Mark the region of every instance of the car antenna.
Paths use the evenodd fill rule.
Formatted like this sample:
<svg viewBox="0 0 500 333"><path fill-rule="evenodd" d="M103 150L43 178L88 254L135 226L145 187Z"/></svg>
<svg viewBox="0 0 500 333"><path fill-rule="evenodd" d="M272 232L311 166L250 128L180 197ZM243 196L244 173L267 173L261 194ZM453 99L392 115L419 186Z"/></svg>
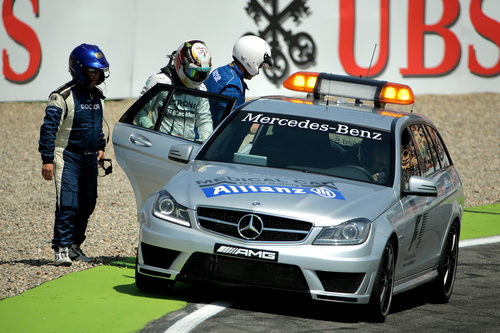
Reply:
<svg viewBox="0 0 500 333"><path fill-rule="evenodd" d="M373 60L374 56L377 46L377 45L375 42L370 62L368 69L366 78L369 78L369 76Z"/></svg>
<svg viewBox="0 0 500 333"><path fill-rule="evenodd" d="M368 79L369 77L370 72L374 56L377 46L377 45L375 42L371 58L367 72L366 78ZM362 103L361 99L356 99L355 102L355 104L360 105L362 105ZM359 76L362 77L362 75Z"/></svg>
<svg viewBox="0 0 500 333"><path fill-rule="evenodd" d="M326 103L325 110L327 110L329 103L329 97L331 94L331 82L332 81L328 80L328 94L325 99L326 99Z"/></svg>

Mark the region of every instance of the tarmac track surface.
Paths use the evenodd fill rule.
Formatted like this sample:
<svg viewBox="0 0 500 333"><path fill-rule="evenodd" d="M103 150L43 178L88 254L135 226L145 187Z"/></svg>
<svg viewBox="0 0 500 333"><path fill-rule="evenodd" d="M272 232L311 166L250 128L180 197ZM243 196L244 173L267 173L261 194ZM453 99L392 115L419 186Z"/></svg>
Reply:
<svg viewBox="0 0 500 333"><path fill-rule="evenodd" d="M207 304L219 301L231 304L228 308L203 321L190 331L194 333L227 332L339 332L356 330L366 332L394 332L411 331L440 332L496 332L500 326L500 243L461 248L459 252L459 265L453 293L448 304L432 304L426 294L425 286L394 297L391 312L385 323L377 324L366 322L363 317L364 308L359 306L311 301L306 297L282 292L228 288L219 288L191 285L181 290L174 289L173 294L183 298L187 292L192 299L200 299L179 311L171 313L147 325L141 332L165 332L184 317Z"/></svg>

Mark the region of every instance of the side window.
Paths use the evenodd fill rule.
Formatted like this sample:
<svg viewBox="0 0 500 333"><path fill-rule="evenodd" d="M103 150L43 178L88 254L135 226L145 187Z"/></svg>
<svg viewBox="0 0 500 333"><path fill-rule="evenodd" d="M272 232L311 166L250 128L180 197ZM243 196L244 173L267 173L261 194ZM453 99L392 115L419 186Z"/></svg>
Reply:
<svg viewBox="0 0 500 333"><path fill-rule="evenodd" d="M429 127L428 126L428 130L436 148L437 154L438 159L442 168L444 168L450 165L450 162L447 154L443 144L439 136L433 128Z"/></svg>
<svg viewBox="0 0 500 333"><path fill-rule="evenodd" d="M441 165L438 157L437 150L434 140L432 138L431 134L432 128L427 125L424 128L426 133L427 141L429 145L432 156L436 170L437 170L441 169Z"/></svg>
<svg viewBox="0 0 500 333"><path fill-rule="evenodd" d="M408 129L405 129L402 134L401 141L401 165L402 183L402 187L406 189L408 185L408 181L411 176L420 176L421 174L416 151L414 143L411 135Z"/></svg>
<svg viewBox="0 0 500 333"><path fill-rule="evenodd" d="M429 175L435 171L436 169L434 165L434 161L432 156L432 152L424 129L422 125L413 125L409 127L411 131L415 140L415 143L422 159L422 164L421 166L424 177L425 176Z"/></svg>
<svg viewBox="0 0 500 333"><path fill-rule="evenodd" d="M157 84L149 90L134 103L120 119L120 122L131 124L136 126L195 142L203 142L208 138L214 129L211 112L211 106L215 105L219 108L222 108L224 114L229 114L234 106L235 99L203 91L162 84Z"/></svg>
<svg viewBox="0 0 500 333"><path fill-rule="evenodd" d="M144 105L135 116L133 119L133 124L149 129L153 129L157 121L158 117L163 111L165 105L168 101L168 91L159 90L155 89L156 94L144 95L147 97L149 97Z"/></svg>

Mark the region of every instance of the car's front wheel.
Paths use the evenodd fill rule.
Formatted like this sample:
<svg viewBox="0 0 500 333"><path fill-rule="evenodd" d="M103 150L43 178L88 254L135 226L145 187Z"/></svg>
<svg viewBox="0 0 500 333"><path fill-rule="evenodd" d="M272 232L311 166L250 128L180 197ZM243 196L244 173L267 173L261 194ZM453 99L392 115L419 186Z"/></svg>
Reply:
<svg viewBox="0 0 500 333"><path fill-rule="evenodd" d="M439 260L438 269L438 277L430 284L431 290L430 295L435 302L440 303L447 303L451 296L455 280L458 261L458 250L460 229L458 223L455 221L448 232L444 246Z"/></svg>
<svg viewBox="0 0 500 333"><path fill-rule="evenodd" d="M368 306L369 310L368 319L375 322L383 322L389 313L392 301L395 270L395 254L393 242L389 241L386 245L380 261L379 266L374 283Z"/></svg>
<svg viewBox="0 0 500 333"><path fill-rule="evenodd" d="M152 277L147 275L141 274L138 269L138 259L136 256L135 275L135 282L138 289L144 292L168 292L174 287L175 281Z"/></svg>

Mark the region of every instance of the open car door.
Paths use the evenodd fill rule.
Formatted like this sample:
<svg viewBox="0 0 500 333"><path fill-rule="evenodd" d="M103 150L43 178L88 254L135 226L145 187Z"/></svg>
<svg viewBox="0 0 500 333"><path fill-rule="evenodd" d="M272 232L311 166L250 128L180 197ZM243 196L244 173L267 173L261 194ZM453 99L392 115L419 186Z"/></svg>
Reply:
<svg viewBox="0 0 500 333"><path fill-rule="evenodd" d="M185 165L185 161L193 159L202 144L198 137L198 130L193 131L193 127L185 124L194 123L197 117L202 117L205 121L211 118L211 112L222 112L225 117L230 113L235 103L234 99L223 96L202 91L158 83L137 100L123 115L114 127L112 140L117 161L126 174L132 186L136 199L137 211L142 212L144 203L147 197L162 187Z"/></svg>

